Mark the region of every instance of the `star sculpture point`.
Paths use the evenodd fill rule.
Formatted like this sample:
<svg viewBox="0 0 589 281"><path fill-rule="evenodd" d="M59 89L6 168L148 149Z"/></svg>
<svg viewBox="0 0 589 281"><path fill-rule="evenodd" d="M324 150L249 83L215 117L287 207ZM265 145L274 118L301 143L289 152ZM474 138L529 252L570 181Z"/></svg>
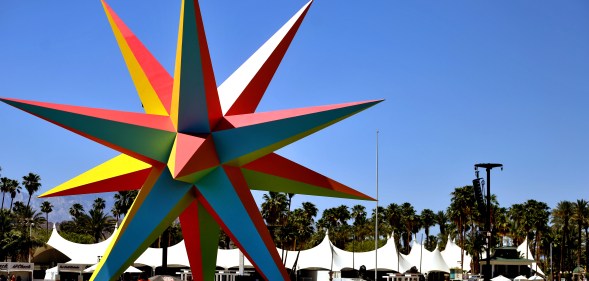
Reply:
<svg viewBox="0 0 589 281"><path fill-rule="evenodd" d="M367 200L372 198L283 157L274 151L376 104L379 100L256 113L257 106L311 4L305 5L220 86L216 84L201 16L197 1L182 1L175 69L173 77L168 73L105 1L101 1L145 110L144 114L4 98L0 100L6 103L122 153L41 195L45 197L129 190L140 191L90 280L115 280L172 221L179 217L193 276L211 281L214 277L219 228L225 231L266 280L288 280L288 276L251 193L250 189Z"/></svg>

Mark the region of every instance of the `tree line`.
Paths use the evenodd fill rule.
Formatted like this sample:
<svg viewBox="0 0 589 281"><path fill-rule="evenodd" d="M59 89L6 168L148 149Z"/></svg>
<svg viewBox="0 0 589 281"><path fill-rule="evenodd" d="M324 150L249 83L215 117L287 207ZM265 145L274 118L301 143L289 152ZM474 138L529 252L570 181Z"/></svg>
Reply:
<svg viewBox="0 0 589 281"><path fill-rule="evenodd" d="M338 247L350 251L362 252L374 250L375 220L378 212L378 244L382 246L393 232L392 239L401 253L408 254L411 249L411 240L421 238L415 235L423 230L424 236L420 242L430 251L436 248L443 250L449 237L466 252L472 256L473 264L463 264L464 270L478 271L480 259L485 251L485 215L477 208L474 187L469 185L455 188L450 194L450 205L444 210L423 209L419 213L410 202L393 203L370 210L362 205L347 206L343 205L325 209L318 219L319 210L312 202L303 202L297 209L290 205L295 194L272 192L264 194L260 212L276 245L284 250L304 250L318 245L328 231L332 243ZM545 203L531 199L508 207L501 207L496 197L492 195L491 219L493 248L503 246L507 243L517 246L527 239L531 249L531 253L546 273L550 273L549 256L552 248L553 272L570 272L577 266L587 266L589 261L589 203L583 199L572 201L561 201L552 209ZM54 208L48 201L42 202L38 211L30 205L31 197L41 186L39 174L29 173L21 181L0 177L0 190L2 194L2 203L0 211L0 226L2 230L0 238L0 260L26 261L35 248L44 245L49 236L49 215ZM79 243L96 243L109 237L117 224L126 215L138 191L122 191L113 194L114 203L111 210L105 210L106 202L103 198L96 198L88 212L80 203L75 203L69 208L70 219L59 223L60 234L68 240ZM165 238L159 237L151 247L160 247L164 238L169 246L182 240L181 228L176 220L168 229ZM219 242L221 248L235 248L228 235L221 231ZM27 202L13 201L23 189L28 193Z"/></svg>

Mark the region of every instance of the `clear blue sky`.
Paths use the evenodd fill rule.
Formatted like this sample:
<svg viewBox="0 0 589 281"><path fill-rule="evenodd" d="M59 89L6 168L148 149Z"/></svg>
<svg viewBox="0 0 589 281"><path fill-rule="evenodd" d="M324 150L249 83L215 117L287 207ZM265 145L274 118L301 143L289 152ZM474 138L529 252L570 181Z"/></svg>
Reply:
<svg viewBox="0 0 589 281"><path fill-rule="evenodd" d="M370 195L375 196L375 130L380 130L380 204L411 202L419 212L423 207L441 211L449 204L450 192L456 187L469 184L474 176L473 164L483 162L499 162L505 165L504 171L493 171L492 188L503 207L535 198L553 207L561 200L589 199L589 2L582 0L553 1L473 0L432 1L418 0L337 1L316 0L275 76L258 110L263 111L384 98L385 102L282 149L279 153ZM96 1L3 1L0 5L0 96L140 112L140 103L100 3ZM31 171L41 175L44 191L114 156L116 152L6 105L0 104L0 163L2 176L19 178ZM218 1L202 0L201 6L218 85L300 8L306 1ZM173 68L180 1L110 0L110 5L170 72ZM362 203L372 210L374 202L319 198L300 195L295 197L295 208L303 201L313 201L320 209ZM70 197L51 200L58 209L53 215L65 218L72 201L91 200L95 197Z"/></svg>

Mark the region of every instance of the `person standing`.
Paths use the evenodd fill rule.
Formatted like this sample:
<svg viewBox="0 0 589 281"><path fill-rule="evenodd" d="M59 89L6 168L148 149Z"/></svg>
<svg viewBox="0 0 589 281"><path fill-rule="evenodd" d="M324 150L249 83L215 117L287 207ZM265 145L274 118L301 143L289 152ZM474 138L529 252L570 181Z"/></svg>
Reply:
<svg viewBox="0 0 589 281"><path fill-rule="evenodd" d="M145 272L141 272L143 273L140 273L138 281L149 281L146 273Z"/></svg>

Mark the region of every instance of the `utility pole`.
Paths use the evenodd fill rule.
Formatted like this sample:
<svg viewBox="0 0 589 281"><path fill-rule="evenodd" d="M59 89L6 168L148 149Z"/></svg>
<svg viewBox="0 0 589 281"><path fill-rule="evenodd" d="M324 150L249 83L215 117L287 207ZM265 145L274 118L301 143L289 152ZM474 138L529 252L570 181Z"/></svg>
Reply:
<svg viewBox="0 0 589 281"><path fill-rule="evenodd" d="M492 272L491 271L491 266L490 262L491 256L490 252L492 243L492 227L491 223L492 219L491 200L491 193L490 188L491 184L490 177L491 169L499 167L503 170L503 165L495 163L480 163L475 165L475 170L478 174L478 168L486 168L487 180L486 182L487 186L486 199L486 203L487 215L485 219L485 226L487 243L486 254L487 258L486 263L486 270L483 270L484 277L484 281L490 281Z"/></svg>

